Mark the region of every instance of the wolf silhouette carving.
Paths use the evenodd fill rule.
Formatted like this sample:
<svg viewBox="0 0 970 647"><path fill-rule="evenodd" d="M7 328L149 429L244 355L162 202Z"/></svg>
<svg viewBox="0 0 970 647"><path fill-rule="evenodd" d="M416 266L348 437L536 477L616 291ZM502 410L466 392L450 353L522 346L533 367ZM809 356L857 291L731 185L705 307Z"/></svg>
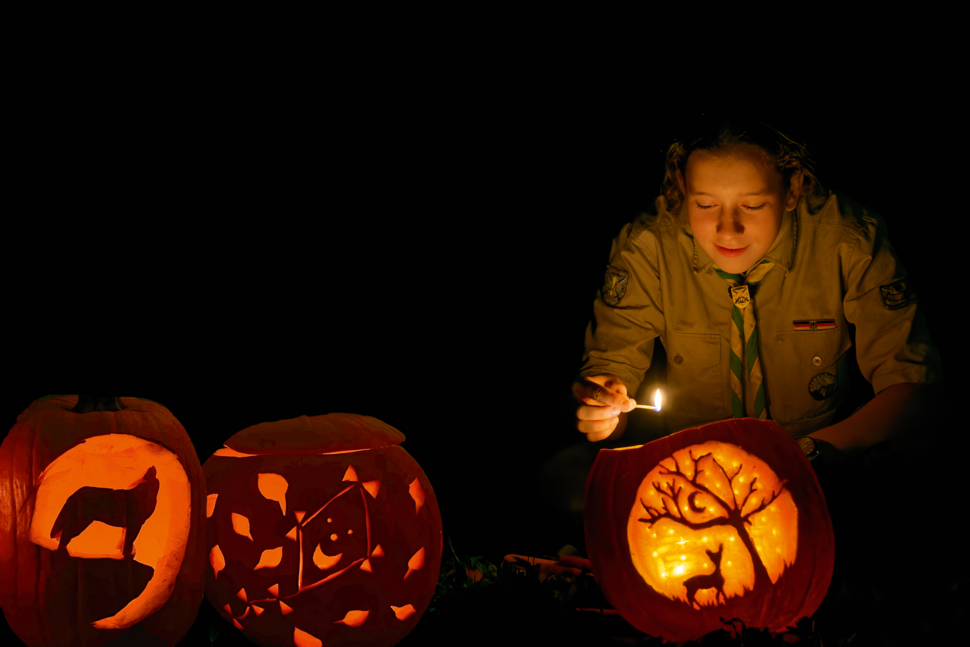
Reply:
<svg viewBox="0 0 970 647"><path fill-rule="evenodd" d="M86 486L79 489L68 498L54 523L49 536L59 541L58 551L65 551L71 540L82 532L94 521L99 521L107 525L125 529L124 558L131 559L134 555L133 544L144 523L155 510L159 488L155 467L150 467L131 489L117 489Z"/></svg>

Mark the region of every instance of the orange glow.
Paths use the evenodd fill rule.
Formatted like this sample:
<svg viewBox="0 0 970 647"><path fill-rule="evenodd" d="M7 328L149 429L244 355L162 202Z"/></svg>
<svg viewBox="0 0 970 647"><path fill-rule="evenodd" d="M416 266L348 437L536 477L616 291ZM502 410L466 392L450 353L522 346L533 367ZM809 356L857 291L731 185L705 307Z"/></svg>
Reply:
<svg viewBox="0 0 970 647"><path fill-rule="evenodd" d="M206 514L207 518L211 518L214 512L216 504L218 498L218 494L208 494L207 497L207 509Z"/></svg>
<svg viewBox="0 0 970 647"><path fill-rule="evenodd" d="M314 551L312 559L313 563L321 570L328 570L337 564L342 556L342 552L332 556L326 555L322 550L320 545L318 544Z"/></svg>
<svg viewBox="0 0 970 647"><path fill-rule="evenodd" d="M274 549L270 549L262 551L258 564L254 568L254 570L258 570L262 568L273 568L278 566L281 562L283 551L282 545L279 547Z"/></svg>
<svg viewBox="0 0 970 647"><path fill-rule="evenodd" d="M416 612L416 609L410 603L402 607L390 606L398 620L404 621Z"/></svg>
<svg viewBox="0 0 970 647"><path fill-rule="evenodd" d="M321 640L303 631L298 628L294 628L293 644L297 647L322 647L323 644Z"/></svg>
<svg viewBox="0 0 970 647"><path fill-rule="evenodd" d="M120 629L130 627L160 609L172 595L185 553L191 522L191 500L189 479L175 454L159 444L125 434L107 434L88 438L62 454L49 464L38 477L34 510L28 533L30 542L50 551L58 550L64 531L56 532L57 539L51 537L51 530L61 514L71 515L70 502L84 496L99 496L97 490L104 490L104 496L117 496L118 491L157 487L153 510L141 526L131 545L132 556L122 556L128 530L93 519L74 537L67 540L66 551L72 557L80 559L131 559L154 570L143 591L114 615L92 623L95 628Z"/></svg>
<svg viewBox="0 0 970 647"><path fill-rule="evenodd" d="M334 624L342 623L352 627L358 627L362 625L369 615L369 610L352 610L347 612L343 619L335 622Z"/></svg>
<svg viewBox="0 0 970 647"><path fill-rule="evenodd" d="M241 452L225 446L213 452L213 456L234 458L263 457L265 454L254 454ZM317 452L316 455L331 455L366 451L370 451L370 448L365 449L342 450L331 452Z"/></svg>
<svg viewBox="0 0 970 647"><path fill-rule="evenodd" d="M107 558L119 560L124 559L123 551L126 533L126 529L108 525L95 520L83 531L67 544L67 551L72 557L81 558Z"/></svg>
<svg viewBox="0 0 970 647"><path fill-rule="evenodd" d="M286 503L285 494L288 488L288 484L284 477L278 474L268 473L259 473L257 476L257 485L260 492L265 498L278 502L283 515L286 516Z"/></svg>
<svg viewBox="0 0 970 647"><path fill-rule="evenodd" d="M425 494L421 485L416 477L409 485L409 491L410 495L415 502L415 513L418 514L422 505L425 503Z"/></svg>
<svg viewBox="0 0 970 647"><path fill-rule="evenodd" d="M218 573L226 567L226 562L223 553L218 545L214 545L210 552L209 557L210 563L213 569L215 578L218 579Z"/></svg>
<svg viewBox="0 0 970 647"><path fill-rule="evenodd" d="M231 520L234 531L238 534L247 537L252 541L254 541L250 532L250 522L248 518L243 515L236 513L231 513Z"/></svg>
<svg viewBox="0 0 970 647"><path fill-rule="evenodd" d="M394 597L375 609L361 609L359 600L356 604L349 598L338 605L339 612L330 618L344 616L333 623L349 627L364 627L364 633L383 631L389 627L398 627L387 613L389 605L395 617L402 623L422 610L414 604L407 604L407 590L424 583L429 569L438 562L427 562L425 542L408 542L406 550L413 553L407 561L407 573L401 574L398 569L404 564L387 564L382 546L373 542L379 537L383 542L398 537L404 542L405 536L398 536L398 526L385 527L383 520L375 526L371 515L376 512L382 516L393 513L411 522L408 495L414 502L415 514L429 514L420 512L427 505L434 507L434 499L430 489L426 492L412 470L409 474L413 481L404 481L408 493L398 506L395 498L405 493L384 488L379 477L385 465L379 462L377 468L369 461L355 462L352 466L342 459L339 465L344 471L341 485L329 492L321 486L305 497L302 488L290 493L294 498L286 505L286 480L279 474L260 474L259 491L265 498L279 501L281 512L291 511L294 517L287 517L291 523L295 520L297 525L288 529L285 521L274 516L265 522L253 509L236 509L243 513L233 518L227 498L219 509L219 529L223 533L231 527L235 533L252 538L259 534L261 544L266 540L265 533L270 532L274 538L287 531L287 537L300 545L291 547L288 543L263 552L255 569L280 567L284 551L295 573L287 568L280 575L291 588L290 577L296 580L296 590L275 585L268 590L274 599L256 599L264 596L253 593L253 602L263 604L270 613L268 617L272 620L274 609L269 604L273 602L279 603L281 615L286 616L293 613L294 618L283 621L283 626L291 626L293 644L299 647L320 645L329 640L318 626L305 624L297 613L284 600L294 603L295 609L306 614L307 606L315 604L312 596L303 596L321 585L328 589L348 579L363 577L374 583L374 573L379 578L390 576L395 579L406 597L398 599L402 606L392 606L388 604ZM250 456L227 448L225 452L216 454L237 459ZM236 616L254 632L260 626L254 619L252 624ZM234 476L235 484L229 487L243 487L246 476L241 479ZM227 554L248 562L252 558L247 550L246 556ZM301 624L317 632L315 636L295 625ZM400 554L392 550L392 555L403 561L407 553ZM278 470L289 478L294 477L281 466ZM339 469L328 480L336 481L340 476ZM251 581L246 590L260 590ZM326 496L312 500L319 492L327 492ZM377 614L373 620L368 617L371 610ZM397 575L403 575L403 587ZM279 540L269 539L271 546ZM358 568L368 575L356 573ZM229 496L226 490L220 490L223 494ZM387 594L399 595L390 590ZM334 627L340 632L349 631ZM334 550L332 555L325 550ZM311 561L315 568L310 568Z"/></svg>
<svg viewBox="0 0 970 647"><path fill-rule="evenodd" d="M403 579L406 580L411 573L423 568L425 561L425 551L423 546L412 556L408 562L408 566L409 568Z"/></svg>
<svg viewBox="0 0 970 647"><path fill-rule="evenodd" d="M376 480L365 482L362 485L366 491L370 494L373 499L376 499L378 495L380 487L380 481Z"/></svg>
<svg viewBox="0 0 970 647"><path fill-rule="evenodd" d="M715 440L679 450L652 470L641 483L627 526L632 559L637 570L649 586L669 598L687 602L690 594L698 606L716 605L753 589L755 581L754 559L760 559L772 583L794 562L797 551L797 510L784 482L760 459L736 446ZM769 546L767 551L750 551L748 546ZM716 585L722 585L724 598L717 590Z"/></svg>

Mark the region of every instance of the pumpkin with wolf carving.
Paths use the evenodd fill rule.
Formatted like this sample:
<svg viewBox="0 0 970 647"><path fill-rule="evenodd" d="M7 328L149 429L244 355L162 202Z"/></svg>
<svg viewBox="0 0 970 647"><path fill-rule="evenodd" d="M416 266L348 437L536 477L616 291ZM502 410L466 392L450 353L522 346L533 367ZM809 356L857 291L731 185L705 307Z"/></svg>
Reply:
<svg viewBox="0 0 970 647"><path fill-rule="evenodd" d="M31 647L59 647L65 645L176 646L195 622L204 591L206 489L201 464L186 431L166 407L140 398L63 395L37 399L21 414L0 447L0 606L12 631Z"/></svg>

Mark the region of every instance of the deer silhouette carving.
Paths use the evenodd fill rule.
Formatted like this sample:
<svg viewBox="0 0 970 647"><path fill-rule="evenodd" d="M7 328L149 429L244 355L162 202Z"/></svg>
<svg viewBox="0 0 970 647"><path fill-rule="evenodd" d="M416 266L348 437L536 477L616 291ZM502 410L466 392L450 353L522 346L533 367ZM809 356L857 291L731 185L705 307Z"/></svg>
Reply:
<svg viewBox="0 0 970 647"><path fill-rule="evenodd" d="M695 597L698 590L710 588L715 588L717 592L715 596L716 603L718 594L726 603L726 597L723 590L724 582L724 578L720 571L720 565L723 554L723 543L715 553L710 550L705 551L710 557L714 563L715 569L713 573L694 576L684 581L684 585L687 590L687 601L693 608L696 603L699 609L701 605L697 603Z"/></svg>
<svg viewBox="0 0 970 647"><path fill-rule="evenodd" d="M155 510L159 486L155 467L150 467L132 489L117 489L86 486L79 489L68 498L54 523L50 533L51 539L58 539L58 551L66 551L68 543L87 528L95 520L111 526L125 528L125 539L123 554L125 558L133 557L133 543L145 522Z"/></svg>

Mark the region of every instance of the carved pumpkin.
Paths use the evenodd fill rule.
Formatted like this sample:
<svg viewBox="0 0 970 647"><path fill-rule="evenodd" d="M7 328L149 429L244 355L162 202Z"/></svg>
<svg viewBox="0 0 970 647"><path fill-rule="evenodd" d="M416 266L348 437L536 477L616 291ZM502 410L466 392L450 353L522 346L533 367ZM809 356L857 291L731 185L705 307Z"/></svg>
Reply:
<svg viewBox="0 0 970 647"><path fill-rule="evenodd" d="M419 464L399 445L405 438L399 431L371 417L347 414L329 414L254 425L235 434L203 466L208 486L208 553L206 598L223 616L252 641L261 645L315 647L348 644L393 646L413 629L433 597L439 573L442 546L441 519L434 492Z"/></svg>
<svg viewBox="0 0 970 647"><path fill-rule="evenodd" d="M773 422L746 418L729 420L685 430L637 447L600 450L587 481L585 532L590 561L606 598L626 620L642 632L672 641L695 640L724 626L721 619L739 618L747 626L781 632L817 610L830 584L834 563L834 536L826 502L813 470L793 437Z"/></svg>
<svg viewBox="0 0 970 647"><path fill-rule="evenodd" d="M100 398L68 395L36 399L19 417L0 448L0 605L12 630L29 646L176 645L195 622L204 589L205 484L200 461L183 427L163 405L136 398Z"/></svg>

